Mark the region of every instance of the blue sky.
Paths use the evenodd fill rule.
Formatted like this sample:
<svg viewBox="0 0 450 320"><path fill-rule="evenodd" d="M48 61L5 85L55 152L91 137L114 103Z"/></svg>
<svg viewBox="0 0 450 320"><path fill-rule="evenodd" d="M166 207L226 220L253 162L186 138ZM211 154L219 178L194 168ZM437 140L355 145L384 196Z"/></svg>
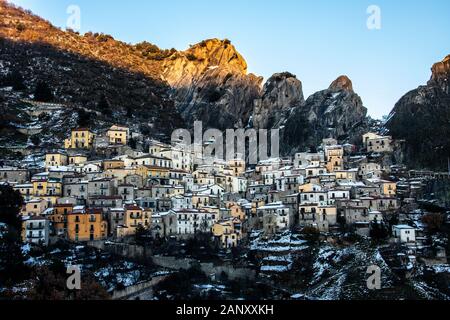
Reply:
<svg viewBox="0 0 450 320"><path fill-rule="evenodd" d="M371 116L378 117L387 114L402 95L429 80L432 64L441 60L450 53L450 0L341 0L229 0L225 1L211 0L134 0L122 1L100 0L14 0L13 2L38 14L60 27L65 27L68 16L66 10L69 5L78 5L81 10L81 32L91 31L108 33L121 40L132 43L146 40L164 48L183 49L206 38L229 38L249 64L249 71L267 78L274 73L288 71L295 74L303 83L305 96L328 87L331 82L341 74L346 74L352 79L355 91L360 94ZM370 5L377 5L381 10L381 30L369 30L366 25L369 15L366 11Z"/></svg>

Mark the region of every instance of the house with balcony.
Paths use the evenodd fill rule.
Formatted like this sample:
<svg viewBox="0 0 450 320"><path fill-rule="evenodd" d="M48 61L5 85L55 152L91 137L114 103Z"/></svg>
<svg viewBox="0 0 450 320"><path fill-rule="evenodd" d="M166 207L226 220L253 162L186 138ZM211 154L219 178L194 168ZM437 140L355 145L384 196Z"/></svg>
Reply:
<svg viewBox="0 0 450 320"><path fill-rule="evenodd" d="M0 170L0 182L3 182L17 184L24 184L28 182L29 180L29 172L27 169L23 169L14 167L1 167Z"/></svg>
<svg viewBox="0 0 450 320"><path fill-rule="evenodd" d="M46 246L49 244L50 224L49 220L47 218L39 216L33 216L31 217L27 217L23 220L23 224L22 237L24 242L29 243Z"/></svg>
<svg viewBox="0 0 450 320"><path fill-rule="evenodd" d="M138 227L141 227L145 229L149 229L151 224L152 216L152 209L146 209L133 205L128 205L130 206L125 206L125 210L123 220L123 225L118 225L116 228L116 237L121 238L135 234Z"/></svg>
<svg viewBox="0 0 450 320"><path fill-rule="evenodd" d="M53 209L51 214L48 217L51 223L54 234L58 236L65 236L67 232L67 216L73 212L74 206L75 205L68 203L70 204L55 204L52 209Z"/></svg>
<svg viewBox="0 0 450 320"><path fill-rule="evenodd" d="M89 197L96 196L110 196L114 195L114 180L112 179L101 178L98 178L88 181L88 195Z"/></svg>
<svg viewBox="0 0 450 320"><path fill-rule="evenodd" d="M62 152L50 152L45 155L45 166L46 168L53 167L59 167L68 165L68 155Z"/></svg>
<svg viewBox="0 0 450 320"><path fill-rule="evenodd" d="M176 236L177 232L177 216L175 212L166 211L168 212L161 212L152 214L151 225L150 229L153 237L158 238L163 238L171 236Z"/></svg>
<svg viewBox="0 0 450 320"><path fill-rule="evenodd" d="M119 195L122 199L124 203L128 203L133 202L136 197L136 191L135 193L136 187L132 184L121 184L117 186L118 197Z"/></svg>
<svg viewBox="0 0 450 320"><path fill-rule="evenodd" d="M24 184L18 184L14 185L13 189L20 192L20 193L24 199L26 201L30 200L33 194L33 184L31 183L28 183Z"/></svg>
<svg viewBox="0 0 450 320"><path fill-rule="evenodd" d="M89 129L85 128L78 128L76 129L72 129L70 138L66 139L64 142L65 149L91 149L93 145L95 137L94 133L92 133Z"/></svg>
<svg viewBox="0 0 450 320"><path fill-rule="evenodd" d="M284 230L288 230L292 226L294 222L294 218L291 214L291 211L289 207L285 205L280 201L280 202L269 203L257 208L257 217L262 223L263 228L266 235L272 235Z"/></svg>
<svg viewBox="0 0 450 320"><path fill-rule="evenodd" d="M177 210L169 210L176 215L177 229L177 235L183 238L190 237L194 235L199 232L210 232L212 227L215 222L219 220L219 214L215 212L202 209L181 209Z"/></svg>
<svg viewBox="0 0 450 320"><path fill-rule="evenodd" d="M230 218L225 220L219 221L213 225L212 230L213 235L219 243L222 248L227 249L237 247L242 237L242 223L239 219L235 218Z"/></svg>
<svg viewBox="0 0 450 320"><path fill-rule="evenodd" d="M130 135L130 131L128 127L119 125L112 125L108 130L106 134L109 140L109 143L113 145L127 145Z"/></svg>
<svg viewBox="0 0 450 320"><path fill-rule="evenodd" d="M67 215L67 237L70 241L79 242L102 240L106 239L108 228L107 222L103 216L103 211L100 209L87 209L83 206L75 206L72 212Z"/></svg>
<svg viewBox="0 0 450 320"><path fill-rule="evenodd" d="M77 204L80 205L85 205L87 204L88 196L88 186L89 184L87 180L80 180L82 181L70 182L64 183L63 188L63 196L65 197L72 198L76 199Z"/></svg>
<svg viewBox="0 0 450 320"><path fill-rule="evenodd" d="M39 216L43 214L49 207L49 203L47 200L40 198L34 198L34 199L26 201L23 206L21 211L21 215L24 216Z"/></svg>
<svg viewBox="0 0 450 320"><path fill-rule="evenodd" d="M392 152L393 150L393 140L391 136L383 136L373 133L370 132L363 135L363 143L368 152L375 153L385 153Z"/></svg>
<svg viewBox="0 0 450 320"><path fill-rule="evenodd" d="M87 204L91 207L100 208L104 210L105 211L109 208L118 208L123 206L124 202L121 196L117 195L105 196L98 195L100 196L90 196L88 199Z"/></svg>

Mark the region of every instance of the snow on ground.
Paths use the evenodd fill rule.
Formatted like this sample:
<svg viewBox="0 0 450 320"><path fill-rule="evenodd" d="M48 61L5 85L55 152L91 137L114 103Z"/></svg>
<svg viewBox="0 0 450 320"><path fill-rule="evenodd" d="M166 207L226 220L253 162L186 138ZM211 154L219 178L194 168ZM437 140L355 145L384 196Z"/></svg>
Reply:
<svg viewBox="0 0 450 320"><path fill-rule="evenodd" d="M291 270L291 265L284 266L282 265L264 265L266 266L261 266L261 272L274 272L279 273L286 272L290 270Z"/></svg>
<svg viewBox="0 0 450 320"><path fill-rule="evenodd" d="M263 261L266 262L283 262L292 263L292 257L290 254L286 256L270 256L263 258Z"/></svg>
<svg viewBox="0 0 450 320"><path fill-rule="evenodd" d="M295 252L302 251L309 248L306 240L301 240L296 236L289 232L285 232L279 237L275 239L266 240L260 237L261 234L256 233L252 234L252 237L255 238L252 242L250 249L256 251L261 251L278 253L287 252Z"/></svg>
<svg viewBox="0 0 450 320"><path fill-rule="evenodd" d="M31 245L27 243L28 244L24 244L21 248L22 253L23 255L27 255L30 251L31 249Z"/></svg>
<svg viewBox="0 0 450 320"><path fill-rule="evenodd" d="M450 265L446 264L441 264L443 265L436 265L432 266L433 271L437 273L450 273Z"/></svg>
<svg viewBox="0 0 450 320"><path fill-rule="evenodd" d="M450 298L450 297L443 294L438 290L432 287L431 287L424 282L419 281L415 281L411 283L416 292L423 298L429 300L433 300L437 299L442 300L449 300Z"/></svg>

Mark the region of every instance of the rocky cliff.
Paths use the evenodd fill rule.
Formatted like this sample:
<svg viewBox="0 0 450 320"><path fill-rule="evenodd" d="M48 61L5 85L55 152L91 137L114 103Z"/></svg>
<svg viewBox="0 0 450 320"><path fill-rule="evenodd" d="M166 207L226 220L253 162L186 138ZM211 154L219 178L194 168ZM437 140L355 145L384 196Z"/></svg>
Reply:
<svg viewBox="0 0 450 320"><path fill-rule="evenodd" d="M253 108L253 101L260 96L262 78L251 74L247 74L247 63L228 40L209 39L195 45L184 51L175 53L163 62L163 79L167 81L173 89L171 95L188 126L192 126L195 120L202 120L204 126L221 129L244 127L248 124Z"/></svg>
<svg viewBox="0 0 450 320"><path fill-rule="evenodd" d="M229 40L209 39L194 45L185 51L163 50L148 42L133 45L119 41L108 35L89 32L83 35L70 31L63 31L31 13L1 1L0 6L0 88L0 110L0 128L4 136L10 135L20 125L25 125L10 106L20 109L21 98L33 98L34 89L41 80L47 82L55 97L54 102L66 104L75 111L82 109L88 112L88 125L105 127L113 122L124 122L146 135L168 140L173 129L181 127L191 127L196 119L203 121L204 128L224 129L241 127L280 128L282 135L282 149L286 155L317 146L323 138L333 137L342 142L359 143L359 136L367 127L366 110L359 96L354 92L351 80L345 76L338 77L327 89L313 94L305 101L300 80L289 72L273 74L263 86L263 78L248 73L246 62ZM447 150L448 106L449 87L448 83L449 57L433 66L432 78L427 85L407 94L395 108L388 126L394 136L410 140L410 152L426 153L430 146L438 150ZM11 90L11 78L23 78L23 88ZM430 133L425 130L419 131L411 129L411 124L421 124L423 128L440 128ZM108 112L99 109L102 94L112 109ZM428 138L432 142L420 143Z"/></svg>
<svg viewBox="0 0 450 320"><path fill-rule="evenodd" d="M321 140L325 138L335 138L342 142L358 143L359 136L358 135L367 129L367 110L363 105L361 98L353 90L353 86L351 80L345 76L341 76L332 83L328 89L316 93L310 96L303 105L293 110L292 114L288 117L282 130L283 144L282 148L285 152L291 154L298 151L304 151L321 143Z"/></svg>
<svg viewBox="0 0 450 320"><path fill-rule="evenodd" d="M254 128L260 128L264 129L271 128L279 128L289 116L294 109L304 104L304 99L301 81L297 79L295 75L287 72L275 74L270 78L268 79L264 86L261 98L255 100L254 111L252 120Z"/></svg>
<svg viewBox="0 0 450 320"><path fill-rule="evenodd" d="M450 85L449 81L450 67L450 55L447 55L442 61L434 64L432 68L432 76L428 84L428 85L435 86L439 87L444 93L449 94L450 94Z"/></svg>
<svg viewBox="0 0 450 320"><path fill-rule="evenodd" d="M77 112L81 108L86 111L83 117L88 119L81 125L88 125L97 129L118 122L132 126L134 131L144 130L148 135L160 138L169 136L173 129L185 125L169 96L169 87L161 78L161 64L160 60L173 52L161 50L149 44L130 45L116 40L109 35L88 32L84 36L72 31L64 31L28 11L19 8L0 0L0 88L0 95L4 102L0 104L0 130L4 136L13 136L19 127L27 124L19 120L12 122L11 117L17 111L9 107L12 103L17 106L21 99L32 99L38 83L45 82L54 97L53 102L65 104L71 110L76 118ZM108 110L100 110L99 105L103 95L108 105ZM18 87L11 83L11 78L20 83ZM60 128L61 132L67 133L67 128ZM101 111L100 115L95 111Z"/></svg>
<svg viewBox="0 0 450 320"><path fill-rule="evenodd" d="M404 147L405 145L404 156L409 166L416 168L427 168L437 170L447 170L448 166L448 159L450 156L450 89L449 81L450 73L450 54L442 61L434 64L430 81L427 84L409 92L398 101L390 115L386 125L386 127L395 139L400 139L405 140Z"/></svg>
<svg viewBox="0 0 450 320"><path fill-rule="evenodd" d="M253 126L257 128L284 128L285 145L299 150L320 141L324 136L347 137L353 128L363 121L365 110L360 99L353 91L351 81L345 77L338 78L327 90L314 94L305 102L302 90L302 82L288 72L273 75L262 88L263 78L248 73L246 62L229 40L210 39L201 42L184 51L163 50L147 42L132 45L116 40L112 36L89 32L83 35L70 31L63 31L31 13L0 1L2 19L0 23L1 77L22 77L24 87L13 94L17 98L29 98L40 81L47 82L55 97L54 102L63 103L75 109L83 108L88 111L101 112L100 122L97 115L91 124L97 126L114 122L127 122L147 135L167 138L173 129L179 127L192 127L194 120L202 120L204 127L223 129ZM11 126L7 103L3 103L3 127ZM108 112L99 109L102 94L112 109ZM4 97L7 101L12 95L7 93Z"/></svg>

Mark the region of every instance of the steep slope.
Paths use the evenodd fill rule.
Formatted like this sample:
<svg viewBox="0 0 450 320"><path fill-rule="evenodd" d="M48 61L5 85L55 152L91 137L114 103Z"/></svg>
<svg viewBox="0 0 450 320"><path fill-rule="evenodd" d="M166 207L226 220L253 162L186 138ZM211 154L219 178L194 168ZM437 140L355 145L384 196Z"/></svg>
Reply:
<svg viewBox="0 0 450 320"><path fill-rule="evenodd" d="M269 128L276 128L280 127L293 109L304 104L304 99L301 81L297 79L295 75L294 75L287 72L275 74L270 78L269 78L263 87L262 98L255 100L253 119L253 126L256 128L260 128L264 129Z"/></svg>
<svg viewBox="0 0 450 320"><path fill-rule="evenodd" d="M398 101L390 115L386 127L395 139L401 139L405 140L404 158L406 159L408 165L414 168L427 168L437 170L447 170L448 160L450 156L450 86L449 82L450 72L450 54L442 61L435 64L432 68L432 75L430 80L427 84L409 92Z"/></svg>
<svg viewBox="0 0 450 320"><path fill-rule="evenodd" d="M25 81L27 95L31 94L39 81L44 80L49 84L59 102L95 109L102 94L106 96L116 119L131 119L132 123L141 122L153 132L160 134L160 129L164 128L164 134L170 133L173 128L193 125L194 120L202 120L205 127L212 127L222 129L247 126L253 110L253 100L260 97L262 78L247 73L247 64L229 40L210 39L192 46L187 51L161 50L155 45L145 42L133 45L118 41L108 35L89 32L83 35L70 31L63 31L29 12L4 2L0 2L0 36L2 57L0 63L2 75L19 70ZM177 115L178 111L186 121L186 126Z"/></svg>
<svg viewBox="0 0 450 320"><path fill-rule="evenodd" d="M65 32L53 26L46 21L28 12L2 1L0 7L0 75L3 79L12 74L19 74L23 79L24 88L16 91L20 98L31 98L38 82L44 81L51 89L55 98L54 102L63 103L74 110L81 107L91 110L103 111L101 115L94 117L101 119L105 125L115 122L127 122L131 125L138 123L151 135L165 138L175 128L183 126L182 120L169 97L169 86L160 79L161 58L170 54L174 51L162 51L149 44L145 43L133 46L114 40L111 36L88 33L83 36L70 31ZM103 94L110 107L108 110L99 110L99 102ZM92 119L92 123L99 125L98 119ZM9 97L3 96L4 101Z"/></svg>
<svg viewBox="0 0 450 320"><path fill-rule="evenodd" d="M317 146L322 139L331 137L337 139L341 142L346 142L357 143L358 134L365 130L367 126L367 110L363 105L361 98L354 92L351 80L345 76L341 76L332 83L328 89L316 93L310 96L303 105L294 109L292 113L286 120L282 133L283 141L282 150L286 153L292 154L297 151L304 151L309 148Z"/></svg>
<svg viewBox="0 0 450 320"><path fill-rule="evenodd" d="M108 35L88 33L83 35L70 31L62 31L39 17L4 2L0 2L0 84L4 90L0 90L1 99L7 100L14 96L14 105L19 108L21 99L31 98L38 83L45 80L55 96L54 102L62 103L73 111L86 110L91 117L89 124L100 129L114 122L124 122L146 135L168 140L173 129L181 127L192 127L194 120L203 120L203 127L223 129L252 126L256 128L282 128L282 149L286 155L316 145L325 137L337 137L343 142L351 140L352 135L360 132L364 128L366 111L359 97L353 90L351 81L346 77L340 77L326 90L319 92L304 100L301 81L288 72L273 75L262 88L263 78L248 73L246 62L229 40L209 39L195 45L184 51L161 50L155 45L145 42L133 45L118 41ZM0 121L4 134L14 134L14 124L25 125L11 113L13 109L0 102L1 108L4 112ZM24 87L5 94L12 84L5 85L3 79L18 75L23 78ZM106 111L100 102L103 95L110 107Z"/></svg>
<svg viewBox="0 0 450 320"><path fill-rule="evenodd" d="M210 39L197 44L182 52L176 52L165 60L163 66L163 78L173 87L172 97L186 122L191 127L196 119L203 121L204 127L210 127L224 130L229 128L246 126L253 109L253 100L259 97L262 78L251 74L247 74L247 64L241 55L236 50L229 40Z"/></svg>

